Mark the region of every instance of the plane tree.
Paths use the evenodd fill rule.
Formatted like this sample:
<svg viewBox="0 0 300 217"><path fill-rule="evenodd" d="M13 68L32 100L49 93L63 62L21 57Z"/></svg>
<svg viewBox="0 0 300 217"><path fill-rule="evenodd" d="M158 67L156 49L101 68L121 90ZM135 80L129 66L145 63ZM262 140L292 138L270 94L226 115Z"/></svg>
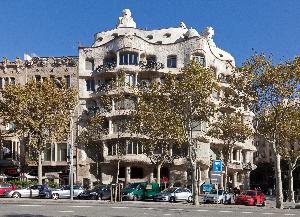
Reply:
<svg viewBox="0 0 300 217"><path fill-rule="evenodd" d="M19 135L25 135L26 145L31 151L37 153L38 159L38 180L39 184L42 184L42 157L47 143L66 140L68 138L70 115L76 104L77 100L77 94L75 90L63 84L58 84L54 81L49 79L42 82L30 81L24 85L19 84L15 85L7 85L3 91L0 103L0 113L4 123L12 123L15 127L15 132Z"/></svg>

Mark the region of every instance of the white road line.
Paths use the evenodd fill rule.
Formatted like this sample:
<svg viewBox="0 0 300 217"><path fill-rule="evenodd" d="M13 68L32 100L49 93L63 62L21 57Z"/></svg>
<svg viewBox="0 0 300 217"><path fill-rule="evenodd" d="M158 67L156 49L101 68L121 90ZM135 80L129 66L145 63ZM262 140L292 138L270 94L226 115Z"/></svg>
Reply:
<svg viewBox="0 0 300 217"><path fill-rule="evenodd" d="M70 210L66 210L64 211L60 211L58 212L65 213L70 213L75 212Z"/></svg>
<svg viewBox="0 0 300 217"><path fill-rule="evenodd" d="M233 211L226 210L224 211L220 211L218 212L225 213L229 213Z"/></svg>
<svg viewBox="0 0 300 217"><path fill-rule="evenodd" d="M265 215L271 215L275 213L273 213L261 213Z"/></svg>
<svg viewBox="0 0 300 217"><path fill-rule="evenodd" d="M196 210L200 212L205 212L209 210Z"/></svg>
<svg viewBox="0 0 300 217"><path fill-rule="evenodd" d="M287 213L289 214L283 214L286 216L294 216L296 214Z"/></svg>
<svg viewBox="0 0 300 217"><path fill-rule="evenodd" d="M93 206L83 206L77 205L79 206L69 206L67 207L78 208L89 208Z"/></svg>
<svg viewBox="0 0 300 217"><path fill-rule="evenodd" d="M146 207L142 209L150 210L153 210L155 208L151 207Z"/></svg>
<svg viewBox="0 0 300 217"><path fill-rule="evenodd" d="M36 205L32 204L32 205L27 204L29 205L25 204L24 205L20 205L18 206L25 207L39 207L44 205Z"/></svg>
<svg viewBox="0 0 300 217"><path fill-rule="evenodd" d="M166 216L170 216L172 214L167 213L162 215Z"/></svg>
<svg viewBox="0 0 300 217"><path fill-rule="evenodd" d="M181 211L185 209L178 209L174 208L172 209L168 209L171 211Z"/></svg>
<svg viewBox="0 0 300 217"><path fill-rule="evenodd" d="M124 209L129 207L123 207L119 206L121 207L112 207L110 208L119 209Z"/></svg>
<svg viewBox="0 0 300 217"><path fill-rule="evenodd" d="M244 214L250 214L254 212L249 212L245 211L247 212L240 212Z"/></svg>

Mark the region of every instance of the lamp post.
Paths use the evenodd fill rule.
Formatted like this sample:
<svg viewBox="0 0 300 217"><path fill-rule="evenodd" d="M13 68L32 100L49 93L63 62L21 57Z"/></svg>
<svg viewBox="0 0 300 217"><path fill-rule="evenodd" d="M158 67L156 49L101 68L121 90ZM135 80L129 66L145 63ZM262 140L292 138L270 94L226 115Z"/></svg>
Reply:
<svg viewBox="0 0 300 217"><path fill-rule="evenodd" d="M69 146L70 156L70 168L69 172L70 188L70 199L73 200L74 194L74 179L73 174L74 174L73 170L74 164L73 157L74 139L74 122L73 117L74 119L74 114L80 104L81 103L76 103L78 104L74 107L73 111L70 111L70 142Z"/></svg>

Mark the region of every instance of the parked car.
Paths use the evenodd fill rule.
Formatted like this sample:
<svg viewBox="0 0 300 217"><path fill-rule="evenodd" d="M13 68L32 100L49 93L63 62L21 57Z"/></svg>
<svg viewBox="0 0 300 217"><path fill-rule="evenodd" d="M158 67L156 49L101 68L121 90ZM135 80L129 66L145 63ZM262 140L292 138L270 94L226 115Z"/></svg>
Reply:
<svg viewBox="0 0 300 217"><path fill-rule="evenodd" d="M111 190L109 185L98 185L100 186L95 186L92 190L88 190L84 191L78 195L78 198L81 199L90 199L99 200L106 199L110 199L111 195Z"/></svg>
<svg viewBox="0 0 300 217"><path fill-rule="evenodd" d="M233 194L231 194L223 190L218 190L214 189L209 193L204 195L203 200L204 203L218 203L222 204L223 203L231 204L231 199L233 198Z"/></svg>
<svg viewBox="0 0 300 217"><path fill-rule="evenodd" d="M5 196L6 191L8 191L13 190L17 188L16 186L8 183L0 183L0 196Z"/></svg>
<svg viewBox="0 0 300 217"><path fill-rule="evenodd" d="M157 195L160 191L159 185L158 184L154 182L152 183L143 182L140 182L136 183L132 183L122 190L122 198L125 200L130 200L149 199L153 199L155 195Z"/></svg>
<svg viewBox="0 0 300 217"><path fill-rule="evenodd" d="M235 204L253 205L260 205L265 206L265 202L266 198L264 194L260 191L252 190L248 190L237 196L235 200Z"/></svg>
<svg viewBox="0 0 300 217"><path fill-rule="evenodd" d="M17 189L11 190L5 192L5 197L14 198L22 198L20 197L24 198L29 197L31 198L34 197L38 197L39 195L39 191L35 186L31 186L26 188L21 189Z"/></svg>
<svg viewBox="0 0 300 217"><path fill-rule="evenodd" d="M169 202L184 201L191 202L192 200L192 194L190 190L186 188L178 187L173 187L171 188L165 189L165 190L155 196L154 199L156 201L171 201Z"/></svg>
<svg viewBox="0 0 300 217"><path fill-rule="evenodd" d="M70 192L70 185L66 185L61 188L59 189L52 190L52 198L56 200L60 198L70 198L71 195L70 194L71 190ZM74 185L73 188L73 197L78 197L78 195L80 195L84 190L81 186L77 185Z"/></svg>
<svg viewBox="0 0 300 217"><path fill-rule="evenodd" d="M39 190L39 195L37 195L41 198L51 198L52 196L52 189L47 187L46 185L34 185L30 187L32 188L30 189L35 189Z"/></svg>

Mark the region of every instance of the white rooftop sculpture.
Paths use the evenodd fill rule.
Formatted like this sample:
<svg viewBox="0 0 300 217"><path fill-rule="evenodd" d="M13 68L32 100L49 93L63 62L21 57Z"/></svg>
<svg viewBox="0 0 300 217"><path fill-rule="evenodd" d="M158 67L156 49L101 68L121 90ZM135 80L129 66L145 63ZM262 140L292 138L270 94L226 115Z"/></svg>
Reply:
<svg viewBox="0 0 300 217"><path fill-rule="evenodd" d="M131 11L128 9L124 9L122 12L122 17L119 17L119 21L117 25L117 28L127 27L132 28L136 28L136 24L131 16Z"/></svg>

